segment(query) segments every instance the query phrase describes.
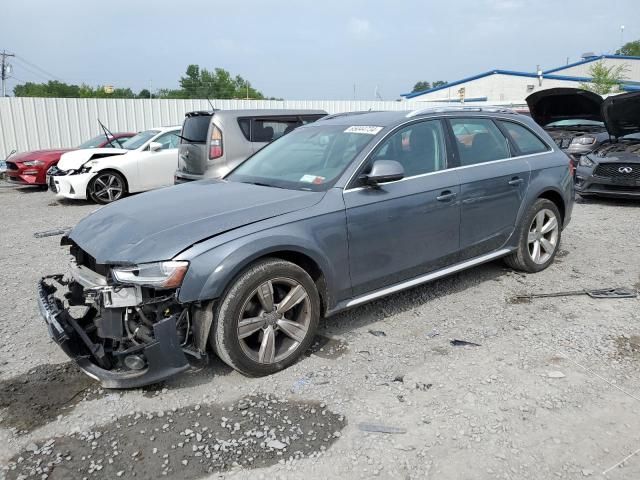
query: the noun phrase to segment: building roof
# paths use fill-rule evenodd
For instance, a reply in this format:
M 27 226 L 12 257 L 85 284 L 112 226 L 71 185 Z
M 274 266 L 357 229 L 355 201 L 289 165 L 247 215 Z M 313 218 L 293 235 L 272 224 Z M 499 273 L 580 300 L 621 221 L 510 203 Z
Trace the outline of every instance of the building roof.
M 500 75 L 515 76 L 533 78 L 539 78 L 537 73 L 515 71 L 509 70 L 495 69 L 469 77 L 454 81 L 441 86 L 421 91 L 400 94 L 407 99 L 438 91 L 447 89 L 454 86 L 492 75 Z M 541 74 L 543 79 L 561 80 L 579 82 L 587 82 L 591 81 L 591 77 L 581 77 L 552 74 L 554 72 L 566 69 L 575 66 L 607 58 L 615 59 L 640 60 L 640 57 L 632 56 L 610 55 L 602 55 L 595 57 L 591 57 L 582 61 L 560 67 L 545 71 Z M 636 84 L 636 82 L 627 82 L 625 83 Z M 623 88 L 628 85 L 624 85 Z

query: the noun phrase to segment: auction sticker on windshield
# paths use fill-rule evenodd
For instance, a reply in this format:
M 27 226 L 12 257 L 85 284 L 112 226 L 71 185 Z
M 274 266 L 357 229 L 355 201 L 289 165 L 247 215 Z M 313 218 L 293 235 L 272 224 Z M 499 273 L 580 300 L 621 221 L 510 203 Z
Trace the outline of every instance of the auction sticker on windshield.
M 321 184 L 325 181 L 325 177 L 313 175 L 310 175 L 306 174 L 308 175 L 303 175 L 300 180 L 301 182 L 317 184 Z
M 351 126 L 346 129 L 343 133 L 355 133 L 364 134 L 375 135 L 381 131 L 384 127 L 374 126 Z

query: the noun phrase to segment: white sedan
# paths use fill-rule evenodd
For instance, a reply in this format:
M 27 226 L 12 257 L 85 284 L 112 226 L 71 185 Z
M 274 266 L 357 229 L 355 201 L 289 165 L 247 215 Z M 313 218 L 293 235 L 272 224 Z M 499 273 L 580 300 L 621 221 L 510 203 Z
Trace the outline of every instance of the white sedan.
M 128 193 L 140 192 L 174 184 L 174 175 L 178 161 L 178 150 L 180 126 L 156 128 L 141 132 L 123 143 L 122 149 L 102 148 L 72 151 L 62 155 L 56 167 L 52 167 L 48 172 L 50 188 L 59 195 L 71 199 L 91 199 L 99 203 L 110 203 L 121 198 Z

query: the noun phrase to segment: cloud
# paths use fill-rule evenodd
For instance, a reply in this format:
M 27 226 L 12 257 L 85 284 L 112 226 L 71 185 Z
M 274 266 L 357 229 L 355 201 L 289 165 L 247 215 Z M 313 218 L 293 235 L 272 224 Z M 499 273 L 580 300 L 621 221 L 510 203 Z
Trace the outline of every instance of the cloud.
M 491 8 L 497 11 L 508 11 L 515 10 L 520 8 L 524 5 L 521 0 L 489 0 L 488 3 Z
M 366 19 L 358 18 L 353 17 L 355 18 L 351 18 L 348 24 L 348 30 L 351 35 L 357 38 L 363 38 L 367 37 L 371 34 L 372 30 L 370 22 Z

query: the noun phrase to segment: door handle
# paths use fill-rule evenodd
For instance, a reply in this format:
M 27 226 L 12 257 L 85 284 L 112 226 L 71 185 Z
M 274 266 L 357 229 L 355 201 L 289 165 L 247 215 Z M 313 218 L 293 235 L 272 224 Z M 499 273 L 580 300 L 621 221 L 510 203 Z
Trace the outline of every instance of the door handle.
M 444 190 L 436 199 L 438 201 L 445 202 L 449 201 L 453 199 L 457 196 L 457 194 L 448 190 Z
M 523 179 L 518 177 L 514 177 L 507 183 L 512 186 L 517 186 L 523 183 L 524 181 Z

